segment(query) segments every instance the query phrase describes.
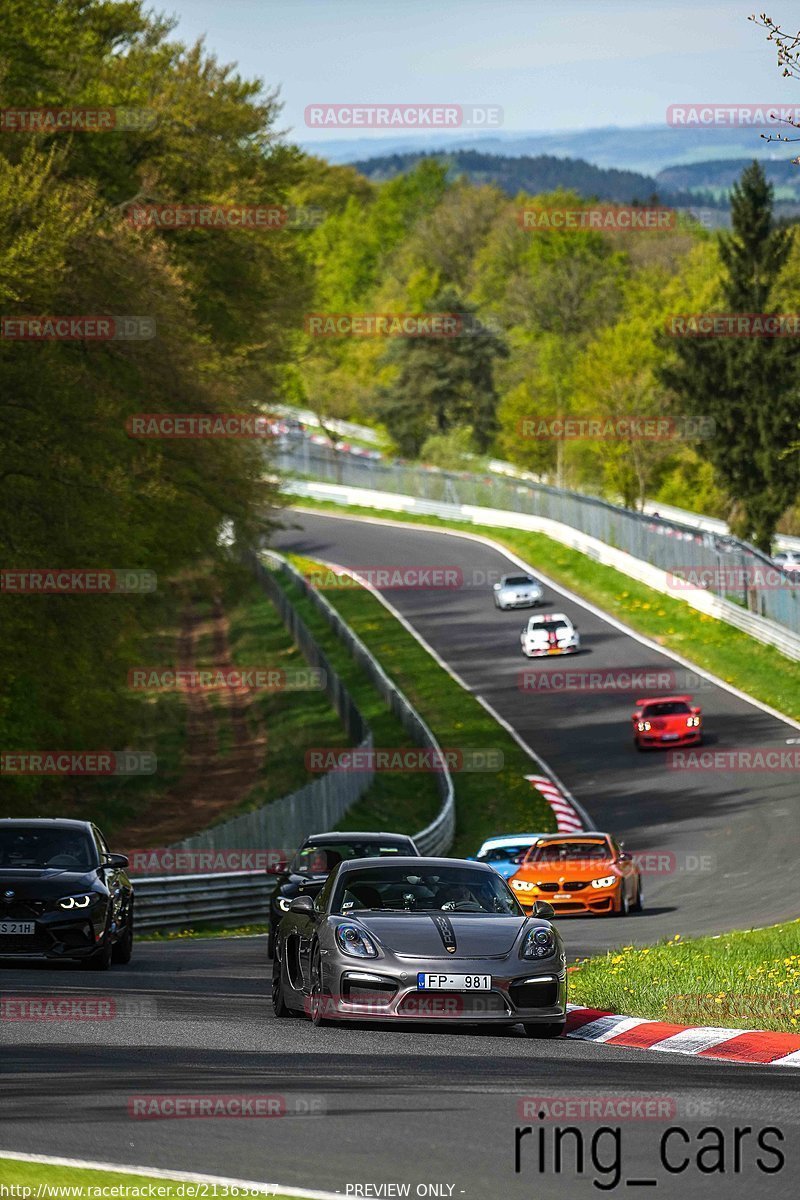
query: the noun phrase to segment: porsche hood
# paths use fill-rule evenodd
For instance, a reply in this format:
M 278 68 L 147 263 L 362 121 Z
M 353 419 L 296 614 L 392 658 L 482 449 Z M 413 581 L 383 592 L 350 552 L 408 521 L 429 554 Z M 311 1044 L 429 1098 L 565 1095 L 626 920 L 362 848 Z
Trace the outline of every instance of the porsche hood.
M 469 958 L 504 957 L 510 953 L 523 926 L 530 919 L 523 916 L 498 916 L 483 920 L 476 916 L 445 912 L 388 914 L 359 911 L 350 918 L 362 925 L 390 952 L 400 955 L 418 958 Z M 349 919 L 341 916 L 336 919 L 336 923 Z

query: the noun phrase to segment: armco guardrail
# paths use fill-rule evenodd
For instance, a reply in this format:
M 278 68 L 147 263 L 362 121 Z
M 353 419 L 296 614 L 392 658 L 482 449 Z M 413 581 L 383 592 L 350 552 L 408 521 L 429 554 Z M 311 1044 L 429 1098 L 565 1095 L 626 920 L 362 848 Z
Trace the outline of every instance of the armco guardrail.
M 371 682 L 414 741 L 441 754 L 441 747 L 430 729 L 403 694 L 391 680 L 360 639 L 321 593 L 315 590 L 294 567 L 279 555 L 268 553 L 268 557 L 276 567 L 287 575 L 314 604 L 367 675 Z M 455 828 L 455 807 L 453 782 L 449 770 L 443 764 L 443 770 L 433 773 L 442 801 L 440 812 L 431 824 L 413 836 L 422 853 L 433 855 L 446 852 L 452 844 Z
M 276 881 L 261 870 L 247 872 L 134 878 L 136 927 L 140 931 L 167 930 L 207 924 L 211 926 L 224 922 L 233 926 L 251 923 L 264 923 L 268 918 L 268 900 Z
M 596 498 L 533 482 L 455 473 L 386 461 L 375 462 L 354 458 L 325 447 L 303 443 L 294 451 L 277 453 L 274 466 L 290 475 L 410 498 L 416 502 L 416 511 L 432 513 L 438 504 L 458 509 L 500 510 L 512 516 L 539 518 L 565 526 L 667 573 L 684 577 L 693 572 L 710 572 L 708 593 L 800 637 L 800 582 L 779 573 L 770 559 L 748 544 L 685 524 L 635 512 Z

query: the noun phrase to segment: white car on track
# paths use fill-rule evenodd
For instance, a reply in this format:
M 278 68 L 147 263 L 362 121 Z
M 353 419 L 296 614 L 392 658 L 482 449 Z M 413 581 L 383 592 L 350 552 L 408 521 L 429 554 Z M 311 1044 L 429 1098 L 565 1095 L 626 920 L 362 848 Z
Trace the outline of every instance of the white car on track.
M 580 635 L 569 618 L 564 613 L 547 613 L 531 616 L 522 631 L 520 637 L 522 652 L 529 657 L 576 653 L 580 648 Z
M 493 585 L 495 607 L 504 610 L 534 606 L 542 600 L 544 592 L 541 584 L 531 576 L 526 574 L 503 575 L 499 581 Z
M 792 575 L 796 575 L 800 574 L 800 551 L 783 550 L 774 554 L 772 560 L 775 565 L 785 572 Z

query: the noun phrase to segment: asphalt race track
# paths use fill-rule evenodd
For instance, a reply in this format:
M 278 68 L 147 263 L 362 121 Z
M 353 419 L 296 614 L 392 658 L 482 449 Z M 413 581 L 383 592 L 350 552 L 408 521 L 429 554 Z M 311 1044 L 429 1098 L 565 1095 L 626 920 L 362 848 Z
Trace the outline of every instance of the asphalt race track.
M 389 526 L 297 512 L 291 518 L 300 528 L 285 531 L 276 546 L 349 567 L 448 566 L 460 572 L 465 586 L 446 590 L 391 589 L 384 594 L 475 694 L 481 695 L 547 762 L 592 816 L 598 829 L 610 831 L 657 869 L 644 877 L 646 910 L 616 929 L 613 919 L 564 918 L 562 924 L 572 954 L 582 954 L 624 939 L 655 941 L 680 931 L 683 936 L 772 923 L 797 916 L 797 889 L 791 886 L 800 852 L 800 797 L 795 776 L 789 772 L 750 773 L 669 770 L 662 752 L 637 753 L 632 745 L 631 716 L 637 694 L 608 691 L 519 691 L 519 672 L 607 671 L 613 667 L 677 673 L 677 692 L 685 692 L 685 669 L 550 586 L 538 611 L 564 611 L 581 632 L 582 653 L 568 658 L 527 660 L 520 651 L 518 635 L 530 612 L 499 612 L 492 603 L 491 580 L 515 568 L 503 555 L 477 541 L 400 526 Z M 799 731 L 703 678 L 694 695 L 703 708 L 708 749 L 783 748 Z
M 517 1031 L 478 1034 L 419 1024 L 401 1030 L 361 1026 L 316 1029 L 303 1020 L 276 1020 L 271 1012 L 265 938 L 138 944 L 132 963 L 105 975 L 45 965 L 0 966 L 0 995 L 109 996 L 116 1007 L 105 1021 L 3 1021 L 0 1043 L 0 1148 L 224 1175 L 364 1195 L 392 1195 L 379 1186 L 411 1184 L 409 1195 L 560 1198 L 619 1195 L 794 1197 L 800 1168 L 799 1072 L 789 1068 L 721 1064 L 663 1052 L 629 1050 L 569 1040 L 530 1042 Z M 545 758 L 602 827 L 623 838 L 629 850 L 660 852 L 669 866 L 646 878 L 646 911 L 623 920 L 564 919 L 561 926 L 572 955 L 618 943 L 767 923 L 796 915 L 799 798 L 788 774 L 733 775 L 668 771 L 661 756 L 635 754 L 630 735 L 631 694 L 519 692 L 521 613 L 496 613 L 488 584 L 472 586 L 472 572 L 496 573 L 510 568 L 491 548 L 438 534 L 299 513 L 279 544 L 350 566 L 459 566 L 470 586 L 445 593 L 395 589 L 388 597 L 441 656 Z M 560 1172 L 553 1168 L 553 1122 L 517 1114 L 523 1097 L 622 1097 L 659 1099 L 660 1118 L 605 1122 L 619 1133 L 597 1134 L 598 1125 L 575 1120 Z M 131 1099 L 172 1093 L 285 1095 L 287 1115 L 272 1119 L 134 1119 L 128 1114 Z M 698 696 L 714 747 L 780 747 L 798 731 L 726 691 L 707 684 Z M 548 589 L 548 606 L 568 612 L 581 631 L 586 651 L 569 665 L 675 669 L 674 663 L 575 603 Z M 520 1172 L 515 1174 L 515 1129 L 540 1126 L 520 1143 Z M 767 1144 L 781 1147 L 784 1163 L 757 1146 L 758 1134 L 768 1126 Z M 682 1129 L 667 1146 L 667 1165 L 660 1160 L 659 1143 L 670 1125 Z M 710 1137 L 724 1145 L 724 1172 L 706 1150 Z M 546 1170 L 539 1171 L 539 1134 L 543 1136 Z M 575 1159 L 578 1138 L 584 1143 L 582 1170 Z

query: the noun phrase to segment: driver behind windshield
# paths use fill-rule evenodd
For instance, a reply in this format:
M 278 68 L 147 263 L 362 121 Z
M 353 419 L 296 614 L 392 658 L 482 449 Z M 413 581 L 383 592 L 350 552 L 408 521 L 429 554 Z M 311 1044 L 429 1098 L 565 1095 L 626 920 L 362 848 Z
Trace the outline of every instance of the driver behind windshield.
M 86 871 L 92 866 L 92 857 L 88 841 L 82 834 L 45 831 L 16 829 L 0 830 L 0 868 L 42 868 L 46 867 Z
M 374 868 L 348 872 L 341 878 L 332 898 L 331 911 L 347 912 L 360 907 L 387 911 L 425 912 L 447 911 L 517 915 L 520 911 L 515 898 L 502 878 L 493 872 L 476 872 L 461 868 L 423 876 L 404 868 L 387 867 L 381 870 Z
M 452 884 L 440 889 L 436 894 L 434 904 L 443 909 L 454 909 L 467 903 L 480 907 L 475 901 L 470 888 L 463 884 Z

